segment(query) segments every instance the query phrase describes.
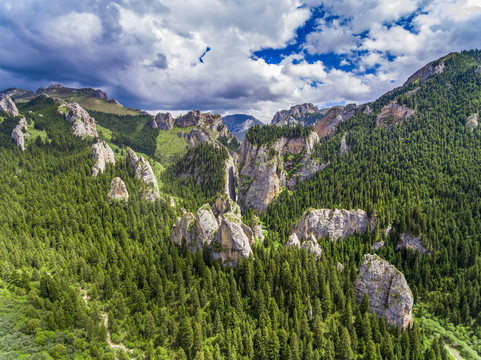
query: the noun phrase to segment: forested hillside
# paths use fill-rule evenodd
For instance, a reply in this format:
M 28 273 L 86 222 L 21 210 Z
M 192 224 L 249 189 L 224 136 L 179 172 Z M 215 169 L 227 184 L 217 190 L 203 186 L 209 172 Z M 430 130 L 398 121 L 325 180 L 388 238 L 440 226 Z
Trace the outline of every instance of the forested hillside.
M 171 232 L 186 209 L 194 212 L 207 202 L 211 206 L 225 190 L 226 160 L 237 155 L 220 144 L 202 144 L 188 149 L 185 139 L 177 135 L 177 131 L 148 128 L 149 116 L 117 115 L 89 112 L 96 120 L 100 139 L 105 140 L 115 153 L 115 165 L 109 162 L 98 176 L 92 176 L 92 137 L 75 137 L 54 99 L 38 97 L 17 106 L 28 124 L 25 152 L 20 150 L 11 139 L 11 132 L 20 119 L 0 112 L 0 359 L 290 359 L 295 360 L 330 359 L 449 360 L 445 344 L 455 345 L 465 359 L 479 359 L 481 351 L 481 202 L 481 129 L 465 126 L 469 115 L 481 112 L 481 52 L 473 51 L 447 56 L 443 73 L 432 75 L 426 82 L 416 81 L 369 104 L 372 112 L 360 112 L 340 124 L 333 136 L 321 139 L 312 156 L 329 164 L 308 180 L 299 183 L 296 191 L 282 190 L 261 217 L 264 241 L 252 243 L 253 254 L 230 266 L 214 259 L 207 246 L 196 252 L 172 244 Z M 415 299 L 414 326 L 405 330 L 389 326 L 384 319 L 370 312 L 368 297 L 357 302 L 353 287 L 364 254 L 373 253 L 372 244 L 385 241 L 376 253 L 404 273 Z M 327 209 L 363 209 L 375 222 L 374 232 L 356 233 L 336 242 L 320 238 L 321 257 L 300 248 L 285 246 L 293 225 L 308 208 Z M 245 138 L 253 144 L 267 145 L 281 138 L 307 137 L 314 128 L 253 126 Z M 150 202 L 139 196 L 145 184 L 125 153 L 128 146 L 147 159 L 159 184 L 159 197 Z M 378 127 L 380 111 L 393 100 L 416 111 L 413 116 L 394 126 L 395 119 L 384 120 L 391 126 Z M 422 237 L 425 255 L 397 246 L 403 233 Z M 128 202 L 108 199 L 112 178 L 121 177 L 128 192 Z M 255 211 L 246 209 L 243 214 L 244 225 L 256 222 Z M 345 133 L 349 151 L 340 153 L 341 139 Z

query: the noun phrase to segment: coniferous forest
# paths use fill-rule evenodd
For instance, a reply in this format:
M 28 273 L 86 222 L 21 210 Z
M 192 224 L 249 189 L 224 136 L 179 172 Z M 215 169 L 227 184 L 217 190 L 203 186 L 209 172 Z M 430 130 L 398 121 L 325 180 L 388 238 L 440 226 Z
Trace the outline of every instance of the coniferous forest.
M 466 127 L 466 118 L 481 111 L 481 76 L 476 70 L 481 64 L 481 50 L 449 55 L 445 60 L 446 71 L 396 90 L 371 103 L 372 114 L 360 112 L 339 125 L 333 136 L 320 139 L 311 157 L 330 164 L 298 185 L 297 190 L 283 189 L 262 215 L 248 209 L 242 213 L 245 224 L 258 215 L 263 227 L 264 241 L 252 243 L 253 255 L 229 266 L 214 258 L 208 248 L 194 252 L 171 242 L 172 229 L 185 210 L 194 212 L 205 203 L 212 204 L 226 186 L 224 163 L 237 144 L 228 149 L 220 144 L 203 144 L 170 154 L 158 149 L 163 130 L 149 128 L 147 115 L 123 116 L 91 111 L 96 120 L 100 137 L 111 145 L 117 163 L 107 164 L 104 172 L 93 178 L 92 137 L 75 137 L 54 99 L 42 97 L 16 103 L 19 111 L 27 120 L 30 135 L 22 152 L 9 137 L 20 118 L 0 112 L 0 359 L 179 359 L 404 360 L 451 360 L 447 346 L 455 347 L 465 360 L 481 358 L 481 129 Z M 402 271 L 414 295 L 414 326 L 403 332 L 369 311 L 368 298 L 356 302 L 353 286 L 364 254 L 374 252 L 371 247 L 378 240 L 386 244 L 376 253 Z M 294 224 L 308 208 L 363 209 L 378 219 L 373 232 L 349 236 L 344 240 L 321 239 L 322 257 L 318 259 L 303 249 L 285 246 Z M 160 198 L 150 203 L 138 195 L 144 186 L 126 156 L 128 146 L 151 162 L 159 185 Z M 255 126 L 250 129 L 245 139 L 258 146 L 271 144 L 280 138 L 308 137 L 314 127 Z M 397 126 L 376 128 L 376 115 L 393 100 L 416 111 L 414 117 Z M 429 255 L 397 247 L 401 232 L 421 236 Z M 127 203 L 107 198 L 112 178 L 121 177 L 130 195 Z M 343 155 L 338 151 L 344 133 L 351 151 Z M 172 143 L 179 144 L 179 137 L 174 133 Z M 387 236 L 385 230 L 389 225 L 393 229 Z

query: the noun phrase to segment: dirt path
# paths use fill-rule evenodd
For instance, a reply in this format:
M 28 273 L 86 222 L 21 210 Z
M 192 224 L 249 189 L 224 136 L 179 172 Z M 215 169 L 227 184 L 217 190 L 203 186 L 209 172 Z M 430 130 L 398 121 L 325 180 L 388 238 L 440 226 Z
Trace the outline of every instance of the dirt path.
M 464 360 L 456 350 L 452 348 L 447 344 L 445 343 L 444 345 L 446 349 L 447 349 L 451 356 L 455 358 L 457 360 Z
M 106 341 L 110 348 L 114 350 L 115 354 L 115 359 L 117 359 L 117 355 L 116 352 L 117 350 L 121 350 L 127 353 L 133 353 L 133 349 L 130 349 L 126 347 L 123 343 L 116 344 L 112 342 L 110 332 L 108 328 L 108 313 L 102 312 L 101 315 L 103 319 L 103 323 L 105 327 L 107 330 L 107 337 Z M 88 308 L 89 308 L 88 297 L 87 293 L 85 289 L 80 288 L 80 292 L 82 297 L 87 307 Z

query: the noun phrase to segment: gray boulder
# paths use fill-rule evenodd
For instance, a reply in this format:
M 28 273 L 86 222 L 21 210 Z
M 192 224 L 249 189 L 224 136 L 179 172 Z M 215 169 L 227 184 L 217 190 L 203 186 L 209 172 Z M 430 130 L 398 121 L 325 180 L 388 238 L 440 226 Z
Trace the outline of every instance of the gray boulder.
M 100 141 L 92 145 L 93 154 L 93 158 L 96 162 L 92 170 L 92 176 L 96 176 L 100 173 L 104 172 L 106 164 L 109 163 L 115 164 L 115 159 L 114 154 L 112 150 L 108 144 L 104 141 Z
M 370 311 L 381 317 L 385 318 L 389 325 L 398 327 L 405 330 L 412 326 L 412 321 L 413 296 L 403 274 L 392 265 L 387 262 L 376 255 L 366 254 L 360 267 L 358 276 L 355 282 L 355 294 L 357 301 L 361 302 L 364 295 L 369 296 L 369 305 Z

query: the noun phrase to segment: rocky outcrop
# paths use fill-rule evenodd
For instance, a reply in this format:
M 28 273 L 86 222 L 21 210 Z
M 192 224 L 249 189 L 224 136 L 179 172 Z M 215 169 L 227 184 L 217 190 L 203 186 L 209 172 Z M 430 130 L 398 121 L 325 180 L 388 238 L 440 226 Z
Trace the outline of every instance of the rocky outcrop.
M 435 74 L 439 74 L 443 72 L 445 68 L 445 64 L 444 61 L 451 55 L 448 55 L 437 60 L 429 63 L 409 77 L 402 87 L 405 87 L 414 82 L 418 81 L 419 83 L 423 83 L 428 80 L 428 78 Z
M 358 108 L 357 108 L 356 104 L 349 104 L 342 107 L 334 107 L 329 110 L 324 116 L 321 120 L 317 121 L 314 125 L 314 129 L 317 134 L 321 138 L 328 136 L 332 136 L 340 123 L 349 119 L 356 114 Z
M 405 330 L 412 326 L 412 318 L 413 296 L 403 274 L 392 265 L 387 262 L 376 255 L 366 254 L 360 267 L 358 276 L 355 283 L 355 295 L 358 302 L 362 301 L 363 296 L 367 295 L 369 299 L 369 305 L 370 311 L 385 319 L 389 325 L 398 327 Z
M 347 136 L 347 132 L 346 132 L 341 139 L 340 150 L 341 155 L 342 155 L 349 152 L 350 150 L 350 146 L 347 145 L 347 140 L 346 142 Z
M 115 159 L 114 154 L 112 150 L 108 144 L 104 141 L 100 141 L 92 145 L 93 154 L 93 158 L 96 162 L 92 170 L 92 175 L 96 177 L 99 173 L 103 173 L 105 168 L 106 164 L 109 163 L 115 164 Z
M 231 155 L 237 155 L 229 153 L 225 165 L 225 188 L 224 193 L 228 194 L 231 200 L 236 201 L 236 192 L 235 185 L 237 177 L 237 169 L 235 163 L 234 157 Z
M 363 114 L 368 115 L 370 115 L 372 112 L 373 111 L 369 104 L 368 104 L 364 107 Z
M 398 244 L 396 249 L 404 248 L 412 250 L 413 252 L 420 251 L 418 252 L 422 255 L 428 254 L 426 255 L 431 255 L 430 251 L 424 246 L 421 235 L 417 237 L 411 235 L 407 233 L 404 233 L 400 234 L 400 241 Z
M 466 121 L 466 127 L 470 129 L 473 131 L 478 127 L 479 123 L 479 115 L 480 114 L 476 113 L 469 116 Z
M 253 208 L 260 212 L 266 211 L 268 205 L 279 192 L 282 186 L 295 187 L 299 181 L 305 180 L 327 165 L 311 159 L 311 153 L 315 144 L 320 140 L 314 131 L 308 138 L 295 138 L 291 139 L 281 138 L 272 144 L 259 146 L 253 145 L 246 139 L 241 147 L 239 158 L 239 202 L 243 208 Z
M 0 110 L 4 111 L 5 112 L 14 117 L 19 115 L 19 112 L 13 100 L 7 95 L 2 95 L 0 98 Z
M 181 247 L 183 241 L 185 241 L 188 248 L 194 251 L 202 250 L 206 246 L 210 251 L 214 259 L 221 259 L 224 264 L 235 265 L 240 258 L 245 258 L 252 255 L 251 245 L 257 238 L 254 231 L 242 222 L 240 209 L 238 205 L 226 197 L 219 197 L 212 207 L 206 204 L 200 208 L 195 216 L 191 213 L 185 213 L 181 219 L 179 219 L 172 232 L 171 242 Z
M 83 138 L 86 136 L 98 137 L 96 126 L 95 119 L 91 117 L 86 110 L 81 107 L 78 103 L 69 103 L 67 107 L 65 114 L 65 119 L 71 123 L 72 125 L 73 134 Z
M 25 137 L 29 137 L 30 135 L 26 132 L 27 130 L 27 123 L 25 117 L 22 117 L 12 131 L 11 136 L 17 146 L 23 151 L 25 150 L 25 146 L 24 141 Z
M 197 126 L 201 125 L 211 130 L 216 130 L 217 126 L 223 125 L 222 121 L 222 117 L 218 114 L 202 113 L 198 110 L 189 111 L 186 115 L 181 116 L 175 119 L 174 126 L 177 127 L 184 127 Z
M 174 120 L 171 115 L 170 113 L 159 113 L 154 117 L 153 117 L 149 123 L 149 127 L 150 126 L 154 129 L 167 130 L 171 129 L 174 125 Z
M 292 233 L 296 235 L 299 239 L 308 239 L 312 234 L 315 239 L 330 237 L 333 241 L 339 238 L 343 239 L 355 233 L 363 233 L 367 231 L 372 231 L 374 227 L 372 222 L 368 217 L 365 211 L 357 209 L 357 210 L 324 209 L 312 210 L 305 211 L 299 222 L 293 226 Z
M 131 165 L 134 169 L 136 178 L 141 179 L 146 184 L 146 188 L 142 189 L 139 193 L 139 196 L 145 199 L 145 200 L 154 202 L 156 200 L 160 198 L 157 180 L 150 164 L 143 156 L 138 157 L 132 149 L 127 148 L 127 157 Z
M 306 240 L 301 243 L 301 242 L 296 234 L 294 232 L 289 238 L 286 244 L 286 246 L 291 247 L 299 247 L 306 250 L 309 254 L 311 254 L 315 255 L 318 260 L 322 257 L 322 249 L 313 235 L 310 235 Z
M 128 202 L 128 199 L 129 195 L 124 182 L 118 176 L 111 181 L 111 184 L 108 196 L 110 200 L 124 201 Z
M 271 125 L 284 126 L 291 126 L 300 124 L 305 125 L 311 122 L 315 115 L 319 115 L 320 111 L 317 107 L 310 103 L 306 103 L 304 104 L 291 106 L 290 110 L 283 110 L 276 112 L 271 122 Z
M 376 121 L 376 126 L 380 128 L 389 127 L 396 125 L 402 125 L 405 120 L 412 118 L 415 114 L 415 110 L 410 108 L 406 106 L 400 105 L 396 102 L 392 102 L 381 109 L 381 111 L 378 115 Z
M 177 135 L 182 138 L 186 138 L 188 145 L 188 147 L 194 147 L 204 142 L 210 143 L 214 143 L 214 141 L 211 137 L 209 133 L 206 129 L 199 127 L 200 128 L 196 128 L 192 129 L 189 133 L 181 132 L 180 131 Z
M 377 241 L 379 242 L 375 242 L 371 247 L 372 250 L 377 251 L 384 247 L 385 246 L 385 242 L 383 241 Z

